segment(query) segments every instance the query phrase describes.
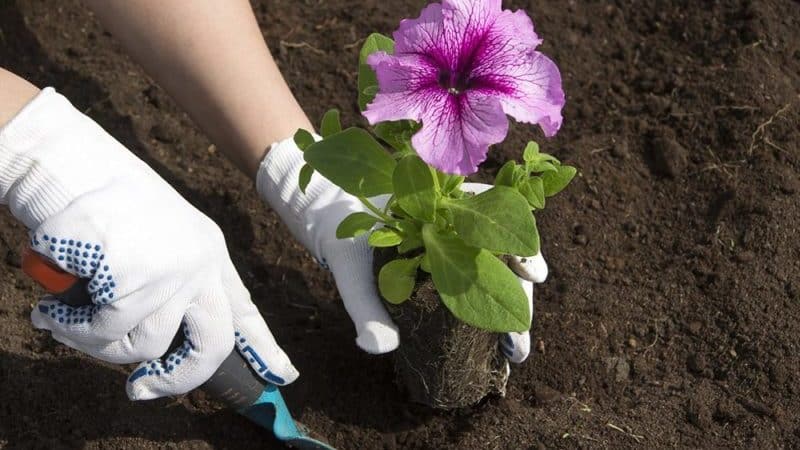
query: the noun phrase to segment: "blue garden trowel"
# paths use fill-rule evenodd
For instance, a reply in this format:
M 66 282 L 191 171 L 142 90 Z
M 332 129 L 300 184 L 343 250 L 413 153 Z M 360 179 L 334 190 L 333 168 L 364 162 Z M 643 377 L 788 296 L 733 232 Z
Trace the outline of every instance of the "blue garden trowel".
M 336 450 L 327 444 L 310 436 L 307 428 L 293 419 L 277 386 L 266 382 L 254 372 L 246 361 L 234 349 L 208 381 L 200 387 L 211 396 L 263 428 L 270 430 L 276 438 L 289 447 L 305 450 Z M 26 248 L 23 252 L 22 265 L 23 271 L 61 301 L 72 306 L 79 306 L 91 303 L 86 286 L 88 280 L 78 278 L 64 271 L 30 248 Z M 184 340 L 181 330 L 172 342 L 174 346 L 182 344 Z

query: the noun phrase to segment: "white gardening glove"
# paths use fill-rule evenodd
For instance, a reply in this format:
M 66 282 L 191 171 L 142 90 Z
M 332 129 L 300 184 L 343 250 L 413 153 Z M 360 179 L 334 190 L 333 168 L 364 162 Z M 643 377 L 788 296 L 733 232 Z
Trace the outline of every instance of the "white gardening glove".
M 304 195 L 299 188 L 299 172 L 305 163 L 302 153 L 291 138 L 273 145 L 262 162 L 258 173 L 257 184 L 259 194 L 280 216 L 296 239 L 305 246 L 321 265 L 331 270 L 346 310 L 355 324 L 358 346 L 369 353 L 378 354 L 395 350 L 400 343 L 396 325 L 392 322 L 379 297 L 372 269 L 373 251 L 367 242 L 368 235 L 346 239 L 336 239 L 335 232 L 340 222 L 352 212 L 366 212 L 366 208 L 358 199 L 340 189 L 318 173 L 314 173 Z M 532 282 L 543 282 L 547 275 L 547 267 L 541 254 L 523 261 L 520 257 L 515 260 L 515 272 L 526 277 L 520 281 L 532 304 Z M 501 348 L 512 362 L 522 362 L 530 352 L 529 332 L 509 334 L 501 340 Z M 492 186 L 466 183 L 464 190 L 482 191 Z M 372 200 L 377 206 L 382 207 L 388 199 L 384 196 Z
M 206 382 L 235 346 L 263 378 L 279 385 L 291 382 L 299 375 L 284 352 L 277 345 L 230 260 L 222 233 L 215 223 L 192 206 L 152 170 L 52 88 L 45 89 L 0 131 L 0 203 L 9 205 L 13 215 L 29 228 L 32 248 L 57 264 L 62 270 L 87 279 L 92 306 L 70 307 L 48 296 L 31 311 L 34 327 L 50 330 L 54 339 L 99 359 L 114 363 L 140 363 L 126 382 L 129 398 L 139 400 L 184 393 Z M 181 326 L 186 338 L 184 344 L 161 359 Z

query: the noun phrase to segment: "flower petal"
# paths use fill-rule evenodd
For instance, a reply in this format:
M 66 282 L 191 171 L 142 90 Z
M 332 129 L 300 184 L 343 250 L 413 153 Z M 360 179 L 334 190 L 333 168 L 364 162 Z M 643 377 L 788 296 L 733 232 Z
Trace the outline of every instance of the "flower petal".
M 431 101 L 436 101 L 435 93 L 442 90 L 437 83 L 438 70 L 423 58 L 417 55 L 407 55 L 397 56 L 389 55 L 384 52 L 375 52 L 368 57 L 367 62 L 375 71 L 378 82 L 378 92 L 373 101 L 369 103 L 363 114 L 368 120 L 373 125 L 379 122 L 405 119 L 420 120 L 423 110 L 428 108 Z
M 505 112 L 520 121 L 541 125 L 547 137 L 554 135 L 560 127 L 562 120 L 561 111 L 565 102 L 560 73 L 554 62 L 534 48 L 541 42 L 536 34 L 531 20 L 524 11 L 503 11 L 495 20 L 474 56 L 475 64 L 472 69 L 470 83 L 471 88 L 499 98 Z
M 507 66 L 502 74 L 495 75 L 512 88 L 505 92 L 497 92 L 497 96 L 500 100 L 505 112 L 519 121 L 540 125 L 547 137 L 555 135 L 561 126 L 563 118 L 561 112 L 565 103 L 565 97 L 562 86 L 561 75 L 555 63 L 541 52 L 533 52 L 527 60 L 520 60 L 518 64 Z
M 505 138 L 508 131 L 508 120 L 498 99 L 480 93 L 470 92 L 460 95 L 453 95 L 443 91 L 430 95 L 438 100 L 430 103 L 430 107 L 422 112 L 422 129 L 412 137 L 412 144 L 421 158 L 427 163 L 446 173 L 464 175 L 468 175 L 476 172 L 479 164 L 485 160 L 490 145 L 500 142 Z

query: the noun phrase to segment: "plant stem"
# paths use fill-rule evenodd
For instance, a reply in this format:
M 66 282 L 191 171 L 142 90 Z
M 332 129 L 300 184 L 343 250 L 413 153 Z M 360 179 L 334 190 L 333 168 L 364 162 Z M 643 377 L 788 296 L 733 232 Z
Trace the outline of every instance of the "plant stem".
M 395 197 L 393 193 L 388 200 L 383 210 L 384 214 L 387 214 L 388 216 L 389 209 Z
M 358 198 L 372 213 L 381 218 L 383 222 L 388 222 L 392 220 L 389 216 L 382 211 L 369 201 L 367 198 L 359 196 Z

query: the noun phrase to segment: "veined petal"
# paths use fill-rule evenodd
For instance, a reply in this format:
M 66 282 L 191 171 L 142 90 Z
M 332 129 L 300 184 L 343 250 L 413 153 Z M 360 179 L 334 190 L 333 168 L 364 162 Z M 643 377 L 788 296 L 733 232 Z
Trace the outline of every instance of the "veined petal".
M 412 144 L 421 158 L 427 163 L 446 173 L 464 175 L 468 175 L 476 172 L 479 164 L 485 160 L 490 145 L 500 142 L 505 138 L 508 130 L 508 120 L 498 99 L 476 92 L 470 92 L 460 95 L 454 95 L 441 91 L 435 95 L 438 100 L 430 105 L 439 107 L 426 109 L 421 117 L 422 127 L 412 138 Z
M 384 52 L 375 52 L 368 57 L 367 62 L 375 71 L 378 82 L 378 93 L 372 102 L 368 104 L 363 114 L 372 125 L 379 122 L 408 119 L 415 120 L 420 120 L 423 110 L 430 107 L 430 102 L 437 101 L 435 93 L 443 90 L 437 83 L 438 70 L 422 57 L 418 55 L 403 55 L 399 56 L 389 55 Z
M 505 112 L 519 121 L 540 125 L 546 136 L 550 137 L 556 134 L 562 123 L 562 110 L 565 103 L 565 97 L 562 87 L 561 75 L 555 63 L 542 53 L 533 52 L 530 58 L 512 67 L 507 67 L 504 74 L 498 76 L 504 79 L 509 85 L 513 85 L 513 89 L 498 96 Z
M 474 65 L 471 69 L 470 88 L 499 98 L 506 113 L 521 121 L 540 125 L 548 137 L 554 135 L 560 127 L 562 120 L 561 111 L 565 101 L 561 83 L 561 77 L 557 67 L 550 59 L 534 49 L 541 41 L 536 34 L 531 20 L 524 11 L 504 11 L 498 15 L 474 56 Z

